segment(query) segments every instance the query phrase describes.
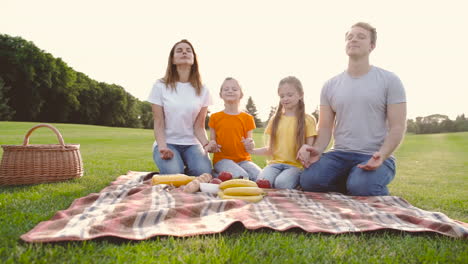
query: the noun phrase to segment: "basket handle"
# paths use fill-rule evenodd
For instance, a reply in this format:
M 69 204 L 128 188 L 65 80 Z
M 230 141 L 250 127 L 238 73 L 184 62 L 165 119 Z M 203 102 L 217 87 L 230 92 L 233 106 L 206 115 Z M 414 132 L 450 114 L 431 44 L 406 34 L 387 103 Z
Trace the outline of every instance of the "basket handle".
M 62 136 L 58 130 L 53 126 L 49 124 L 40 124 L 31 128 L 27 133 L 24 139 L 23 146 L 27 146 L 29 143 L 29 138 L 33 131 L 41 127 L 47 127 L 51 129 L 57 136 L 57 138 L 59 142 L 62 147 L 65 147 L 65 144 Z

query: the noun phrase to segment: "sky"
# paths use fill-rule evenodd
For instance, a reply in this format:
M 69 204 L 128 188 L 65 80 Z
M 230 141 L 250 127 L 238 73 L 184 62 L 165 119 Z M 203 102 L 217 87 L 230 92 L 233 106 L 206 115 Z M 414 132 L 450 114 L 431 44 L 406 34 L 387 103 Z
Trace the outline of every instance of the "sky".
M 304 88 L 307 113 L 312 113 L 319 105 L 320 90 L 327 80 L 345 70 L 347 65 L 344 36 L 352 24 L 360 21 L 367 22 L 377 28 L 377 46 L 370 56 L 371 64 L 393 72 L 399 76 L 405 87 L 407 95 L 408 119 L 433 114 L 446 114 L 453 120 L 459 114 L 468 114 L 468 87 L 466 77 L 468 58 L 468 16 L 466 12 L 468 5 L 465 0 L 450 0 L 442 1 L 424 0 L 314 1 L 237 0 L 160 1 L 81 0 L 77 1 L 51 0 L 32 1 L 18 0 L 0 0 L 0 33 L 24 38 L 55 57 L 60 57 L 71 67 L 97 81 L 121 85 L 128 92 L 141 100 L 146 100 L 153 83 L 165 74 L 169 52 L 174 43 L 182 39 L 187 39 L 192 43 L 197 54 L 203 81 L 213 94 L 214 104 L 209 110 L 215 112 L 223 110 L 223 103 L 218 94 L 220 86 L 225 77 L 234 77 L 240 82 L 245 95 L 241 104 L 244 109 L 248 96 L 252 97 L 261 119 L 266 120 L 272 106 L 278 105 L 279 99 L 277 93 L 278 82 L 284 77 L 292 75 L 300 79 Z

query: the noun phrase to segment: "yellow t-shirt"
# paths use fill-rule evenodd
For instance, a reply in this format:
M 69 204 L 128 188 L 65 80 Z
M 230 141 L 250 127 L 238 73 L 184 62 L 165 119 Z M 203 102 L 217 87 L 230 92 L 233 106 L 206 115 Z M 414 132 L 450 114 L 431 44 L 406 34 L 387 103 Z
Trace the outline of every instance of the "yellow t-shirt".
M 221 111 L 210 115 L 209 126 L 215 130 L 216 134 L 216 140 L 217 144 L 221 145 L 221 152 L 214 153 L 213 158 L 213 164 L 214 164 L 223 159 L 230 159 L 237 163 L 244 161 L 251 161 L 251 155 L 246 151 L 242 141 L 241 143 L 242 137 L 247 139 L 247 132 L 251 130 L 255 129 L 255 123 L 252 116 L 244 112 L 237 115 L 230 115 Z
M 279 122 L 276 135 L 275 144 L 273 151 L 272 159 L 268 161 L 268 164 L 272 164 L 279 163 L 288 164 L 299 168 L 303 168 L 302 164 L 296 159 L 297 154 L 296 141 L 297 118 L 294 116 L 288 116 L 282 115 Z M 306 114 L 305 119 L 305 138 L 317 135 L 315 118 L 311 116 Z M 273 117 L 269 122 L 265 130 L 265 134 L 271 135 L 271 126 L 273 121 Z

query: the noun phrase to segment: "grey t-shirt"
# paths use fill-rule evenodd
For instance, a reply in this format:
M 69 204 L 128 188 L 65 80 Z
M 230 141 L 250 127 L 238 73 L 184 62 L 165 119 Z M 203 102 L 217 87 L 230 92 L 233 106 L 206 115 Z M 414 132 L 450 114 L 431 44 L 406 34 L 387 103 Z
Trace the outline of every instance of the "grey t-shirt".
M 335 113 L 334 144 L 333 149 L 337 150 L 354 152 L 366 154 L 371 154 L 379 150 L 383 143 L 388 131 L 387 116 L 387 105 L 407 102 L 404 88 L 399 78 L 393 73 L 377 67 L 372 66 L 368 73 L 357 78 L 351 77 L 346 71 L 334 77 L 325 83 L 321 93 L 321 105 L 329 105 Z

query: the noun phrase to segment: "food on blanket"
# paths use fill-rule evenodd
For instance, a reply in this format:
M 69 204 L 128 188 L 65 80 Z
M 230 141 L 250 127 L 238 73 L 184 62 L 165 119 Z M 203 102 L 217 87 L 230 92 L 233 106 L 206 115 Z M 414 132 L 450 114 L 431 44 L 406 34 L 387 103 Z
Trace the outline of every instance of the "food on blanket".
M 228 188 L 223 190 L 224 195 L 237 196 L 253 196 L 260 195 L 264 194 L 264 192 L 261 188 L 257 187 L 231 187 L 233 188 Z
M 255 203 L 260 201 L 264 198 L 263 197 L 262 195 L 247 195 L 241 196 L 227 195 L 222 191 L 220 191 L 219 190 L 218 195 L 221 199 L 237 199 Z
M 209 182 L 215 184 L 219 184 L 223 182 L 221 180 L 217 178 L 214 178 Z
M 179 186 L 185 185 L 189 183 L 197 177 L 188 176 L 183 174 L 167 174 L 165 175 L 154 175 L 152 179 L 152 185 L 165 184 L 172 185 L 176 187 L 181 187 Z
M 200 190 L 203 192 L 209 193 L 216 194 L 219 192 L 219 184 L 207 183 L 200 183 Z
M 203 183 L 208 183 L 212 178 L 212 176 L 210 174 L 204 173 L 189 183 L 184 187 L 183 192 L 188 193 L 194 193 L 199 191 L 200 189 L 200 184 Z
M 244 179 L 231 179 L 233 180 L 228 180 L 221 183 L 220 185 L 220 189 L 225 189 L 235 187 L 258 187 L 256 183 L 252 181 Z
M 226 171 L 222 171 L 218 176 L 218 180 L 219 179 L 224 182 L 224 181 L 231 180 L 233 177 L 231 173 Z
M 258 186 L 258 187 L 263 188 L 271 188 L 271 186 L 270 182 L 266 179 L 258 179 L 256 182 Z

